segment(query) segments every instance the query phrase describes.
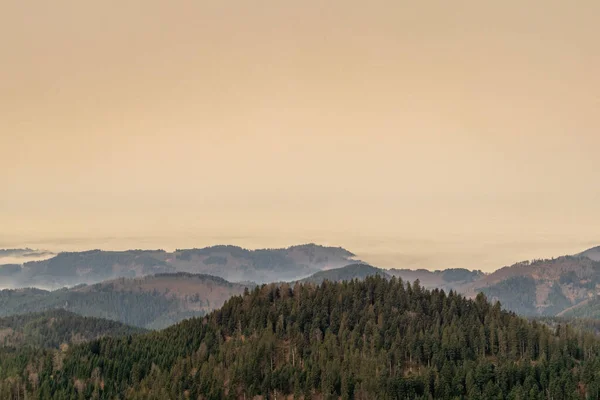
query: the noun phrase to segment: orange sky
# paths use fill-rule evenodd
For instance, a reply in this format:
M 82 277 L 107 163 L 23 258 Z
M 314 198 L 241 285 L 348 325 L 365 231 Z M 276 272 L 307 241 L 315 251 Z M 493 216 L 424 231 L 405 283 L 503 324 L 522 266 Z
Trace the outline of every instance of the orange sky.
M 318 234 L 342 246 L 348 237 L 392 237 L 438 239 L 458 235 L 478 246 L 498 239 L 515 242 L 553 236 L 553 243 L 572 243 L 564 251 L 600 239 L 600 186 L 598 182 L 600 139 L 600 2 L 595 0 L 565 1 L 338 1 L 71 1 L 35 2 L 4 0 L 0 10 L 0 244 L 40 239 L 89 237 L 263 235 L 288 243 Z

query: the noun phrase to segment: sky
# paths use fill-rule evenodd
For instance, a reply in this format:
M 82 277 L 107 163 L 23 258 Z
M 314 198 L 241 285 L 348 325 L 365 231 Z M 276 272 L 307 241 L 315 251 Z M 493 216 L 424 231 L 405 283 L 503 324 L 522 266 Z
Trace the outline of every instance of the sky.
M 496 268 L 517 260 L 572 253 L 600 243 L 600 156 L 600 30 L 598 1 L 424 1 L 290 0 L 184 1 L 0 1 L 0 247 L 35 245 L 58 250 L 65 249 L 146 247 L 197 247 L 222 241 L 257 248 L 313 241 L 344 246 L 388 266 Z

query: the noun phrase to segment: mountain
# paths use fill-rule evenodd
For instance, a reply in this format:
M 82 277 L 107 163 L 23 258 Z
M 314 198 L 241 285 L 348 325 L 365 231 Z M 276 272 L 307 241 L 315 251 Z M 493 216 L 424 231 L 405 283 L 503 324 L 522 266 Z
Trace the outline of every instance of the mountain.
M 595 261 L 600 261 L 600 245 L 596 247 L 592 248 L 578 254 L 578 256 L 586 257 L 591 259 Z
M 82 252 L 69 252 L 61 253 L 52 258 L 41 261 L 25 263 L 18 281 L 21 287 L 30 286 L 49 288 L 56 288 L 66 286 L 71 286 L 83 283 L 89 284 L 119 277 L 132 277 L 163 273 L 176 272 L 174 268 L 165 261 L 167 253 L 163 251 L 133 250 L 120 252 L 110 251 L 93 250 Z
M 440 288 L 446 290 L 458 290 L 485 276 L 483 272 L 479 270 L 470 270 L 459 268 L 453 268 L 451 269 L 431 271 L 423 269 L 414 270 L 404 269 L 393 269 L 387 270 L 388 273 L 409 282 L 413 282 L 418 279 L 420 284 L 427 288 Z
M 568 318 L 579 318 L 596 320 L 600 320 L 600 296 L 595 296 L 595 297 L 585 300 L 575 305 L 564 310 L 558 314 L 558 316 Z
M 114 321 L 96 318 L 84 317 L 62 310 L 52 310 L 41 313 L 36 313 L 0 318 L 0 346 L 18 347 L 26 345 L 32 346 L 58 348 L 62 346 L 81 343 L 107 336 L 113 337 L 144 333 L 143 329 L 131 327 Z
M 566 256 L 553 259 L 528 261 L 515 264 L 509 267 L 505 267 L 481 278 L 462 288 L 462 292 L 471 297 L 482 291 L 491 299 L 500 301 L 503 306 L 522 315 L 531 316 L 540 315 L 552 316 L 591 298 L 600 290 L 600 263 L 589 258 L 578 256 Z
M 55 353 L 48 350 L 40 354 L 21 352 L 0 356 L 0 398 L 10 398 L 15 391 L 28 398 L 227 399 L 261 398 L 370 399 L 573 399 L 596 398 L 600 387 L 600 341 L 592 334 L 578 331 L 566 325 L 558 325 L 554 330 L 536 321 L 530 322 L 489 303 L 482 294 L 470 300 L 459 295 L 403 283 L 396 278 L 387 280 L 378 275 L 361 280 L 319 285 L 264 285 L 243 296 L 233 297 L 220 309 L 203 318 L 191 319 L 163 331 L 123 338 L 102 339 L 72 347 L 57 366 L 52 361 Z
M 121 278 L 92 285 L 82 285 L 68 289 L 49 291 L 37 289 L 0 290 L 0 316 L 37 312 L 60 308 L 85 316 L 103 318 L 121 322 L 129 325 L 151 329 L 160 329 L 190 317 L 202 315 L 220 306 L 232 296 L 242 294 L 247 286 L 228 282 L 221 278 L 205 275 L 195 275 L 184 273 L 178 273 L 134 278 Z
M 364 279 L 368 276 L 379 275 L 386 278 L 392 277 L 384 270 L 365 264 L 359 264 L 353 264 L 340 268 L 332 269 L 318 272 L 304 279 L 299 282 L 306 283 L 320 284 L 326 280 L 333 282 L 349 281 L 353 279 Z
M 249 250 L 234 246 L 215 246 L 202 249 L 176 250 L 170 262 L 177 270 L 193 273 L 204 273 L 222 277 L 230 281 L 251 281 L 261 283 L 267 283 L 277 281 L 290 281 L 305 277 L 321 270 L 337 268 L 347 265 L 353 261 L 354 254 L 342 248 L 336 247 L 326 247 L 313 244 L 309 244 L 280 249 L 269 249 Z
M 234 246 L 216 246 L 199 249 L 178 250 L 171 252 L 155 250 L 104 251 L 98 250 L 61 253 L 47 260 L 25 263 L 21 269 L 16 272 L 12 266 L 10 288 L 35 287 L 51 289 L 82 284 L 91 284 L 121 277 L 141 277 L 149 275 L 180 272 L 218 276 L 232 282 L 239 281 L 249 281 L 261 283 L 276 281 L 288 281 L 300 279 L 319 271 L 343 266 L 353 262 L 354 255 L 345 249 L 308 244 L 284 249 L 269 249 L 249 250 Z

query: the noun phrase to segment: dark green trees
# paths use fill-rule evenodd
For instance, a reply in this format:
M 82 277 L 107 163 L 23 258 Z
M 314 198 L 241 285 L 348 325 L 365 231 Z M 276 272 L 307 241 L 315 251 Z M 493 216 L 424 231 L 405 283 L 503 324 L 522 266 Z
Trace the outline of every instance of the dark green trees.
M 191 319 L 161 332 L 116 339 L 109 338 L 74 347 L 63 359 L 60 367 L 48 365 L 35 384 L 24 383 L 30 396 L 59 398 L 204 399 L 282 398 L 291 395 L 296 398 L 367 399 L 597 399 L 600 386 L 600 343 L 593 336 L 561 324 L 552 329 L 539 322 L 528 322 L 489 303 L 482 294 L 472 301 L 452 292 L 424 290 L 418 282 L 407 284 L 394 278 L 390 280 L 375 276 L 362 281 L 289 286 L 267 285 L 231 299 L 220 309 L 201 319 Z M 33 354 L 15 357 L 26 362 L 11 361 L 11 373 L 25 383 L 27 366 Z M 9 380 L 6 374 L 0 377 L 6 390 Z

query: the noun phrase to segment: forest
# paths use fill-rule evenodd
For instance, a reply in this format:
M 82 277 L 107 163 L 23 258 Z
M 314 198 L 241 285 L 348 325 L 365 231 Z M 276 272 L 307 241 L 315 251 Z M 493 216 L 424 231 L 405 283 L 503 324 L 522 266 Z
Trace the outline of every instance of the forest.
M 264 285 L 232 298 L 220 309 L 202 318 L 190 319 L 162 331 L 116 338 L 108 337 L 72 347 L 66 352 L 39 349 L 5 350 L 0 360 L 0 398 L 76 399 L 233 399 L 264 398 L 387 399 L 598 399 L 600 391 L 600 342 L 591 332 L 572 328 L 567 324 L 557 323 L 551 326 L 541 321 L 529 321 L 502 309 L 499 303 L 491 304 L 482 293 L 471 300 L 451 291 L 423 289 L 418 281 L 411 284 L 396 278 L 373 277 L 341 283 Z

